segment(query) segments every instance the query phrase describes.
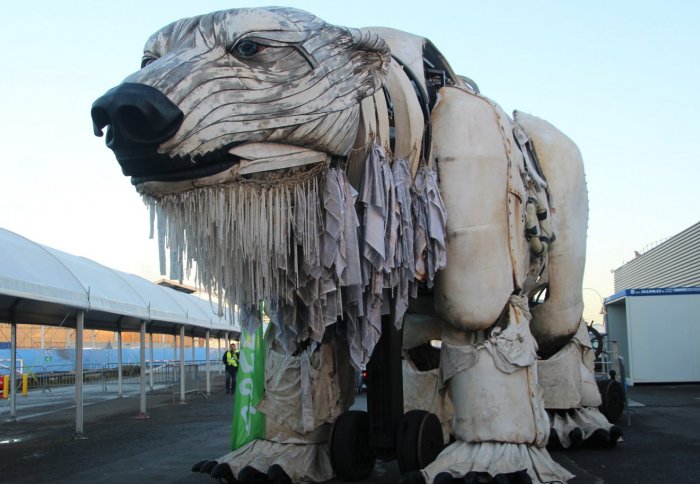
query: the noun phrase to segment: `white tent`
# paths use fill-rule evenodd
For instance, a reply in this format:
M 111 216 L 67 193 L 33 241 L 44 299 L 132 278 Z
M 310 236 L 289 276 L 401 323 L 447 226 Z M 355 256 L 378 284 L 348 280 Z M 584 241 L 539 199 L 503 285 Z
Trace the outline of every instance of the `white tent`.
M 16 325 L 26 323 L 71 327 L 76 329 L 76 374 L 82 373 L 82 334 L 84 328 L 141 332 L 141 413 L 145 415 L 145 332 L 180 334 L 180 370 L 184 372 L 184 334 L 206 337 L 208 349 L 210 336 L 226 336 L 240 333 L 240 327 L 225 314 L 217 314 L 217 305 L 203 299 L 152 283 L 138 276 L 111 269 L 88 259 L 63 252 L 31 241 L 13 232 L 0 228 L 0 321 L 10 322 L 12 329 L 12 366 L 11 373 L 15 375 L 16 343 Z M 76 378 L 76 433 L 82 435 L 82 379 Z M 11 416 L 14 417 L 15 378 L 12 378 Z M 181 400 L 184 400 L 184 379 L 181 377 Z
M 239 333 L 240 328 L 225 315 L 217 315 L 216 305 L 200 298 L 157 285 L 137 276 L 112 269 L 85 258 L 73 255 L 35 243 L 10 231 L 0 228 L 0 320 L 15 322 L 74 327 L 77 311 L 85 311 L 85 328 L 139 331 L 141 322 L 146 321 L 150 332 L 173 333 L 175 325 L 184 325 L 188 334 L 203 337 L 207 331 L 218 333 L 231 332 Z

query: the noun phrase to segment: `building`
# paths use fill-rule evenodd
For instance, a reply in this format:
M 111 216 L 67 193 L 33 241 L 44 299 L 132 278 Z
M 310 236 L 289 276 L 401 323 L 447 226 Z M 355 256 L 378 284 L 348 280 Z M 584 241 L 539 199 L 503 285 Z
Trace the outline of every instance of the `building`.
M 608 333 L 611 340 L 617 341 L 618 351 L 626 363 L 626 377 L 629 384 L 644 383 L 699 382 L 700 375 L 700 221 L 689 228 L 642 253 L 637 253 L 634 259 L 614 270 L 614 282 L 615 294 L 605 299 Z

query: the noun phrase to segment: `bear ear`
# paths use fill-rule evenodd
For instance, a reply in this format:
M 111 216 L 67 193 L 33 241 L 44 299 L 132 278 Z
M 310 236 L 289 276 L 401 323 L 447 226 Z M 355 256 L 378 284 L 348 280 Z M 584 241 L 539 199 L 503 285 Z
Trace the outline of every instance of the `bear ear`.
M 354 65 L 354 75 L 361 79 L 361 86 L 358 92 L 360 100 L 373 94 L 384 85 L 391 60 L 391 52 L 389 46 L 381 37 L 376 34 L 364 29 L 359 29 L 347 28 L 352 40 L 349 47 Z

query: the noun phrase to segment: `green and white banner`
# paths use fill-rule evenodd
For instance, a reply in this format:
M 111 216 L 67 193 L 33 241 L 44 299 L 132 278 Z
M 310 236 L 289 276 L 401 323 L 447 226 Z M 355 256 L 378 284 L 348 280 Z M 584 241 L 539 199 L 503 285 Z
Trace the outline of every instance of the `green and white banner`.
M 241 332 L 239 363 L 237 376 L 232 431 L 232 450 L 236 450 L 254 439 L 264 437 L 264 414 L 257 412 L 255 407 L 264 397 L 264 340 L 261 307 L 261 321 L 255 333 L 251 335 L 245 331 Z

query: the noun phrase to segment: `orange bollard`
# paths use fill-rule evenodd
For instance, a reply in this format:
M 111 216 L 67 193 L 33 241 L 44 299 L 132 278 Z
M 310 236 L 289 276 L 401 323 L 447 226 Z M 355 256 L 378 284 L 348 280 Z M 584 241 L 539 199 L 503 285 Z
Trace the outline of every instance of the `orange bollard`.
M 28 376 L 27 374 L 23 374 L 22 377 L 22 394 L 23 396 L 27 396 L 28 388 Z
M 3 398 L 7 399 L 9 394 L 10 378 L 9 374 L 4 376 L 3 393 Z

